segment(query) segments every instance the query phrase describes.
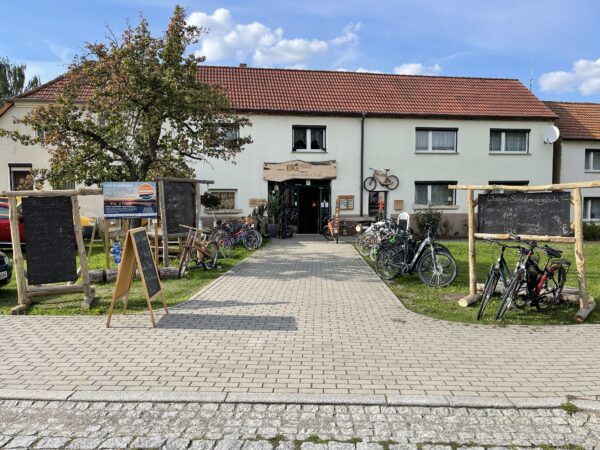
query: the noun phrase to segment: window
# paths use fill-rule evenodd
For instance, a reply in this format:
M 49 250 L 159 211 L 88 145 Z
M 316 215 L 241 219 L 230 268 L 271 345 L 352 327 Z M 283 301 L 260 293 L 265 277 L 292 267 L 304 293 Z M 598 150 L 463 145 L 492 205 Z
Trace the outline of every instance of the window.
M 325 142 L 325 127 L 321 126 L 317 127 L 293 126 L 293 151 L 301 150 L 310 151 L 326 151 Z
M 223 124 L 216 126 L 215 130 L 215 134 L 212 138 L 210 137 L 205 138 L 204 145 L 209 148 L 218 149 L 222 149 L 227 146 L 219 145 L 219 139 L 222 138 L 225 144 L 234 143 L 239 139 L 239 127 Z
M 52 188 L 55 190 L 74 190 L 76 186 L 74 181 L 64 181 L 60 182 L 56 182 L 52 183 Z
M 387 191 L 372 191 L 374 192 L 369 192 L 368 213 L 370 217 L 375 217 L 379 211 L 381 206 L 383 206 L 383 211 L 384 217 L 387 217 Z
M 45 135 L 45 131 L 42 129 L 36 129 L 35 134 L 36 134 L 36 138 L 42 141 L 44 139 Z
M 600 197 L 596 198 L 584 198 L 584 205 L 583 220 L 590 221 L 600 221 Z
M 488 184 L 491 185 L 499 185 L 518 186 L 527 186 L 529 185 L 529 181 L 504 181 L 490 180 Z M 510 190 L 494 190 L 493 193 L 499 193 L 510 192 Z
M 437 152 L 456 152 L 457 148 L 457 129 L 432 129 L 416 128 L 416 152 L 423 152 L 430 151 Z
M 10 186 L 11 190 L 33 190 L 33 182 L 30 176 L 32 172 L 32 164 L 9 164 L 10 182 Z
M 221 201 L 219 206 L 214 209 L 219 210 L 231 210 L 235 209 L 236 190 L 209 190 L 210 193 L 220 198 Z
M 9 212 L 8 207 L 4 206 L 0 206 L 0 219 L 8 219 L 9 217 Z
M 421 205 L 438 206 L 442 206 L 455 205 L 455 191 L 448 188 L 448 185 L 456 184 L 456 181 L 442 181 L 438 182 L 415 182 L 415 204 Z
M 490 132 L 490 143 L 489 152 L 494 153 L 504 152 L 507 153 L 528 153 L 528 144 L 529 130 L 498 130 L 492 129 Z
M 592 172 L 600 172 L 600 150 L 586 150 L 585 155 L 585 171 Z

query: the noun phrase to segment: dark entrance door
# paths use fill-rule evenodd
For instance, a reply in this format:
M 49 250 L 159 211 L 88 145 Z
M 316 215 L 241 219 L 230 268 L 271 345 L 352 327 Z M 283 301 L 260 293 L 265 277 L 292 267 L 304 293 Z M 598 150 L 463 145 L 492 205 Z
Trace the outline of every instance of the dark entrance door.
M 314 186 L 301 186 L 298 190 L 298 233 L 318 233 L 320 203 L 321 199 L 319 187 Z

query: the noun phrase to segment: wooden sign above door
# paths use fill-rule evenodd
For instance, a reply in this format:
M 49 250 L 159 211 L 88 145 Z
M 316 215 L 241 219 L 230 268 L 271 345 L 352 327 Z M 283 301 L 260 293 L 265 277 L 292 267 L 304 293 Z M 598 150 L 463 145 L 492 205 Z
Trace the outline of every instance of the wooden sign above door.
M 291 161 L 278 163 L 264 163 L 263 172 L 263 178 L 267 181 L 281 182 L 293 179 L 305 179 L 316 180 L 335 179 L 337 175 L 336 160 L 316 162 L 309 162 L 298 160 Z

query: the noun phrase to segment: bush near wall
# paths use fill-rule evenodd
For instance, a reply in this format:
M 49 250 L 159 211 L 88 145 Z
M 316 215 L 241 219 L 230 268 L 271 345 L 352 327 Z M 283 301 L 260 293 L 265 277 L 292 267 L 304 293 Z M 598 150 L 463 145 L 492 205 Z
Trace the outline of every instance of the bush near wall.
M 599 224 L 591 223 L 584 223 L 583 227 L 583 231 L 584 239 L 587 240 L 600 240 L 600 226 Z

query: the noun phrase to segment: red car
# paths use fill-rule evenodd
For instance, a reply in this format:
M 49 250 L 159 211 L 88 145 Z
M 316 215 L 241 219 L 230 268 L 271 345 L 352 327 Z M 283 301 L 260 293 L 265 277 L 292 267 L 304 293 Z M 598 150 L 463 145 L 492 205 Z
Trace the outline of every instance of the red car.
M 0 245 L 11 245 L 11 235 L 9 217 L 9 211 L 7 203 L 0 202 Z M 21 213 L 19 215 L 19 230 L 21 242 L 24 242 L 24 225 Z

